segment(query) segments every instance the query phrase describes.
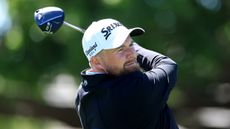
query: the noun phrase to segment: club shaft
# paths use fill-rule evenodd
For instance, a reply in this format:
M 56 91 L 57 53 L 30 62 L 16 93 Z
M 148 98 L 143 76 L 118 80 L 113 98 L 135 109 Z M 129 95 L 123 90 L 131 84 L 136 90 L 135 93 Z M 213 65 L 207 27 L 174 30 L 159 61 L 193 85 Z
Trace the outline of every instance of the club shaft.
M 65 21 L 64 20 L 64 25 L 68 26 L 84 34 L 85 30 L 85 29 L 75 26 Z

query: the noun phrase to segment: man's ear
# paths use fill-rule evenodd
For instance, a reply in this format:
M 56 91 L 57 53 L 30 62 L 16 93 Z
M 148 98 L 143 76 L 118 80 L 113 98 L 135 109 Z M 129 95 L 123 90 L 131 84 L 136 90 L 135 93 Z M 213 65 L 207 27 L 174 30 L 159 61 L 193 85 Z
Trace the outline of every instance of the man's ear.
M 91 57 L 90 62 L 91 68 L 94 70 L 102 72 L 106 72 L 104 67 L 103 64 L 99 58 L 95 57 Z

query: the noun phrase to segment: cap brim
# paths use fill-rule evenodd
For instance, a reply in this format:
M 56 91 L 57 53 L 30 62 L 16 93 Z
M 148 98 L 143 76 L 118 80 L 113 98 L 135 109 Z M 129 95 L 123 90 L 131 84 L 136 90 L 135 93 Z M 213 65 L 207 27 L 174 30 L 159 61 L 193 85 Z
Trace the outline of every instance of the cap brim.
M 137 36 L 141 35 L 145 33 L 144 29 L 143 29 L 139 27 L 136 27 L 128 30 L 130 30 L 130 36 L 132 37 L 133 36 Z

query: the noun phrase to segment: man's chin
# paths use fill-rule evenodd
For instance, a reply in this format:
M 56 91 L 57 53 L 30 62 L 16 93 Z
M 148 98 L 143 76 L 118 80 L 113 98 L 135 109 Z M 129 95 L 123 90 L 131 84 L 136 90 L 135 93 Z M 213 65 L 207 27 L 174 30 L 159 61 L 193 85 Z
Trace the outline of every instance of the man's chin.
M 141 71 L 141 69 L 138 63 L 133 63 L 135 64 L 128 65 L 124 65 L 122 70 L 107 70 L 109 74 L 116 76 L 118 76 L 126 74 L 137 71 Z
M 140 66 L 136 63 L 131 65 L 126 65 L 124 66 L 124 70 L 129 73 L 130 72 L 140 71 Z

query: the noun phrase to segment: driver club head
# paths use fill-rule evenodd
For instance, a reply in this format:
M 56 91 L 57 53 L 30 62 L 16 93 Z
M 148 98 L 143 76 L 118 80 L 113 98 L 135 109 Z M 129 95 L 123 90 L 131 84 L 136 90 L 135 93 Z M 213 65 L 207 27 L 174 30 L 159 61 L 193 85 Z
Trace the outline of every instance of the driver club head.
M 40 29 L 44 32 L 49 33 L 47 34 L 52 34 L 56 32 L 62 25 L 64 21 L 64 16 L 65 18 L 64 12 L 61 8 L 55 7 L 46 7 L 39 9 L 34 12 L 34 18 L 36 23 Z

